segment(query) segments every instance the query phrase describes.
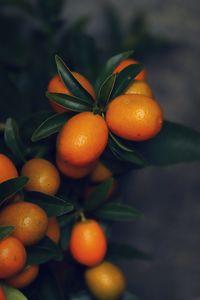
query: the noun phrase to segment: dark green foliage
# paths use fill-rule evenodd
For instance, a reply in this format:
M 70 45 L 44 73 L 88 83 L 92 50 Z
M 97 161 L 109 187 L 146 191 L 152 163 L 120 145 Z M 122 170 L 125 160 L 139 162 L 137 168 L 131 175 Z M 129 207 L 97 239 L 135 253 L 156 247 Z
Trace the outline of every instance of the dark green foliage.
M 12 226 L 0 226 L 0 241 L 12 234 L 12 233 L 14 229 L 14 227 Z
M 18 192 L 22 190 L 28 181 L 28 178 L 26 177 L 20 177 L 12 179 L 11 179 L 4 182 L 0 184 L 0 206 L 9 198 L 14 195 Z
M 12 154 L 13 159 L 19 171 L 26 160 L 35 157 L 43 157 L 55 163 L 55 155 L 56 135 L 65 123 L 69 119 L 79 112 L 86 111 L 93 111 L 104 117 L 110 101 L 122 94 L 142 68 L 139 64 L 128 67 L 118 74 L 111 73 L 122 60 L 132 56 L 139 58 L 157 53 L 163 53 L 173 47 L 166 39 L 153 36 L 149 33 L 145 15 L 139 14 L 133 21 L 126 32 L 122 25 L 117 12 L 107 5 L 105 9 L 105 16 L 108 35 L 106 45 L 100 56 L 95 39 L 86 33 L 86 28 L 89 18 L 84 16 L 70 26 L 61 16 L 65 0 L 39 0 L 35 1 L 15 0 L 0 0 L 0 37 L 2 46 L 0 50 L 0 81 L 1 91 L 0 95 L 1 109 L 0 122 L 6 122 L 4 136 L 0 134 L 0 142 L 1 152 Z M 76 263 L 70 255 L 68 249 L 71 231 L 74 224 L 84 212 L 88 218 L 97 218 L 103 226 L 108 237 L 108 247 L 107 258 L 112 260 L 119 259 L 140 259 L 149 260 L 151 256 L 130 245 L 113 242 L 111 237 L 113 222 L 131 222 L 140 219 L 143 214 L 114 195 L 111 201 L 106 198 L 109 190 L 114 182 L 112 178 L 96 186 L 85 200 L 84 191 L 89 184 L 88 178 L 80 181 L 75 181 L 62 177 L 61 188 L 56 196 L 50 196 L 34 192 L 29 193 L 25 192 L 25 200 L 35 203 L 44 209 L 49 217 L 56 216 L 61 228 L 61 239 L 59 245 L 55 244 L 52 240 L 46 237 L 37 244 L 27 248 L 28 258 L 27 264 L 41 264 L 40 276 L 33 285 L 24 291 L 29 299 L 70 300 L 92 300 L 91 295 L 86 291 L 83 275 L 85 268 Z M 151 165 L 158 166 L 166 166 L 183 162 L 200 161 L 200 133 L 190 128 L 169 121 L 165 121 L 161 132 L 154 138 L 145 142 L 129 142 L 119 138 L 110 132 L 108 146 L 100 159 L 112 170 L 114 176 L 134 169 L 145 168 Z M 19 177 L 0 184 L 0 206 L 8 203 L 10 197 L 22 191 L 28 180 L 26 177 Z M 49 80 L 56 72 L 56 64 L 58 72 L 64 83 L 74 96 L 51 93 L 45 93 Z M 90 94 L 77 82 L 70 70 L 82 73 L 95 85 L 97 97 L 95 104 Z M 70 112 L 59 114 L 52 114 L 48 103 L 48 99 L 70 110 Z M 8 300 L 22 300 L 26 299 L 19 291 L 6 287 Z M 59 274 L 53 264 L 61 262 L 68 264 L 64 271 L 64 282 L 63 286 L 59 279 Z M 14 228 L 10 226 L 0 226 L 0 240 L 12 234 Z M 138 300 L 138 298 L 126 291 L 120 299 L 125 300 Z M 15 12 L 12 16 L 8 15 L 1 9 L 7 6 L 15 7 Z M 101 69 L 98 62 L 114 54 Z M 56 52 L 58 55 L 55 63 L 53 59 Z M 121 53 L 116 55 L 120 49 Z

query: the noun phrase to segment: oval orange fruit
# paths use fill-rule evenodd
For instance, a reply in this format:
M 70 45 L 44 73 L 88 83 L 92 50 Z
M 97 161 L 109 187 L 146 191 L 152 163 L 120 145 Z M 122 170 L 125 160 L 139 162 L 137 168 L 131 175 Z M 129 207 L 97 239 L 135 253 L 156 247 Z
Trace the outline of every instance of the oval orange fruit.
M 12 179 L 18 177 L 18 173 L 16 168 L 14 164 L 6 155 L 2 154 L 0 154 L 0 183 L 1 183 L 10 179 Z
M 126 286 L 126 282 L 125 277 L 121 270 L 115 265 L 109 262 L 105 261 L 104 262 L 97 266 L 87 269 L 85 273 L 85 279 L 87 286 L 91 293 L 95 298 L 95 299 L 102 300 L 118 300 L 124 291 Z
M 7 278 L 14 275 L 19 272 L 24 268 L 26 262 L 27 256 L 26 251 L 23 245 L 19 240 L 14 237 L 9 236 L 1 241 L 0 242 L 0 278 L 3 279 Z
M 61 130 L 58 136 L 57 143 L 57 151 L 60 158 L 65 161 L 73 165 L 81 166 L 89 164 L 96 161 L 102 153 L 107 145 L 108 137 L 108 129 L 105 120 L 99 115 L 95 114 L 91 112 L 83 112 L 76 115 L 69 120 L 65 124 Z
M 29 285 L 35 280 L 38 275 L 39 271 L 39 266 L 37 265 L 33 265 L 25 267 L 22 271 L 11 277 L 7 278 L 6 283 L 14 288 L 20 289 L 24 288 Z
M 59 188 L 60 184 L 60 176 L 58 171 L 54 165 L 49 161 L 45 159 L 38 158 L 34 158 L 26 162 L 23 167 L 21 173 L 24 176 L 28 176 L 29 180 L 25 187 L 26 190 L 39 192 L 51 195 L 55 195 L 57 192 Z
M 140 80 L 134 80 L 129 86 L 125 92 L 125 94 L 135 94 L 142 95 L 152 98 L 153 96 L 152 90 L 151 89 L 147 82 Z
M 126 94 L 128 95 L 122 95 L 114 99 L 109 105 L 106 114 L 106 121 L 110 130 L 118 136 L 125 139 L 133 141 L 142 141 L 147 140 L 155 136 L 160 130 L 162 126 L 163 119 L 163 115 L 160 107 L 158 103 L 152 99 L 146 96 L 138 95 Z
M 96 162 L 93 162 L 87 165 L 82 166 L 78 166 L 67 163 L 69 162 L 63 161 L 57 154 L 56 160 L 57 166 L 61 173 L 64 175 L 74 179 L 79 179 L 84 177 L 88 175 L 94 168 L 96 164 Z
M 103 259 L 106 253 L 107 247 L 107 240 L 104 232 L 102 228 L 99 223 L 91 219 L 86 220 L 78 222 L 79 223 L 75 224 L 72 230 L 70 240 L 70 249 L 71 253 L 75 260 L 84 265 L 89 266 L 93 266 L 99 264 Z
M 14 226 L 15 228 L 12 235 L 21 241 L 25 246 L 29 246 L 35 244 L 41 240 L 45 235 L 47 230 L 48 224 L 48 219 L 46 214 L 44 210 L 38 206 L 32 203 L 26 202 L 18 202 L 9 205 L 2 209 L 0 213 L 0 225 L 9 226 Z

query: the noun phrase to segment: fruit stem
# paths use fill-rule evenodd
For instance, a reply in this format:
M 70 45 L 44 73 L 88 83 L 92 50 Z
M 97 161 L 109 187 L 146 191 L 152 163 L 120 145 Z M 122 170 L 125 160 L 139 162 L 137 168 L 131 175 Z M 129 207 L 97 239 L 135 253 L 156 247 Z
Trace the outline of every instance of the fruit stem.
M 82 222 L 85 222 L 86 220 L 86 218 L 82 210 L 81 212 L 80 210 L 79 215 L 80 217 Z
M 95 114 L 99 114 L 99 108 L 96 104 L 93 108 L 93 113 Z
M 93 108 L 93 112 L 95 115 L 97 114 L 101 115 L 104 119 L 105 115 L 104 110 L 103 108 L 98 106 L 99 105 L 94 105 Z

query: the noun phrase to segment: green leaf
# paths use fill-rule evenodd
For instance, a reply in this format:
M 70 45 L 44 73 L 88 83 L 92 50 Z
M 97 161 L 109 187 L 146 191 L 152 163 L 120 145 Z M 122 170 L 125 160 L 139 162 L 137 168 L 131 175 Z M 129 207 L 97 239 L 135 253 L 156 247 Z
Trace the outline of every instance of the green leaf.
M 109 202 L 111 203 L 107 203 L 102 207 L 95 212 L 95 215 L 100 218 L 107 220 L 114 221 L 125 221 L 129 222 L 134 221 L 142 217 L 143 216 L 141 212 L 130 206 L 119 203 L 113 202 Z
M 6 121 L 4 136 L 5 142 L 8 147 L 17 158 L 18 159 L 23 162 L 25 162 L 26 161 L 23 148 L 25 148 L 24 147 L 21 140 L 19 132 L 19 128 L 18 128 L 17 124 L 14 119 L 8 118 Z
M 113 184 L 114 179 L 112 178 L 111 178 L 107 180 L 98 185 L 90 194 L 89 192 L 89 196 L 86 198 L 84 207 L 82 208 L 87 212 L 92 211 L 96 209 L 103 204 L 107 196 L 109 191 Z
M 48 137 L 53 134 L 57 133 L 62 127 L 72 116 L 71 114 L 67 113 L 62 113 L 60 114 L 56 114 L 48 118 L 40 124 L 40 126 L 34 131 L 32 136 L 31 139 L 34 142 L 44 139 Z
M 53 242 L 50 238 L 46 236 L 46 237 L 43 238 L 38 244 L 27 248 L 27 265 L 38 264 L 42 264 L 54 259 L 55 260 L 59 261 L 63 259 L 63 255 L 61 250 L 58 246 L 58 245 Z
M 87 103 L 81 99 L 70 95 L 58 93 L 48 93 L 47 91 L 46 95 L 50 100 L 60 105 L 65 108 L 69 109 L 69 110 L 77 112 L 90 111 L 92 110 L 92 103 L 90 104 Z
M 28 201 L 38 205 L 45 210 L 48 216 L 49 217 L 60 216 L 65 214 L 71 212 L 74 208 L 72 204 L 67 202 L 60 198 L 55 196 L 52 196 L 45 194 L 37 192 L 29 192 L 31 193 L 27 193 L 27 197 Z
M 166 166 L 184 162 L 200 161 L 200 132 L 179 124 L 167 121 L 165 121 L 161 130 L 159 134 L 155 137 L 148 141 L 143 142 L 133 143 L 133 145 L 137 151 L 142 154 L 142 155 L 151 165 Z
M 109 139 L 108 143 L 109 147 L 112 152 L 119 160 L 123 160 L 124 161 L 129 162 L 138 166 L 143 167 L 147 165 L 147 163 L 143 157 L 139 152 L 134 149 L 133 144 L 131 149 L 130 147 L 126 146 L 125 141 L 123 144 L 122 140 L 113 135 L 110 131 L 109 134 Z
M 76 213 L 70 213 L 72 214 L 67 214 L 60 216 L 59 215 L 57 219 L 58 221 L 60 226 L 63 227 L 68 226 L 69 223 L 73 223 L 76 217 Z
M 125 59 L 126 59 L 132 55 L 134 51 L 128 51 L 116 55 L 110 58 L 107 62 L 105 66 L 100 73 L 100 74 L 96 82 L 96 87 L 98 91 L 100 87 L 107 77 L 111 75 L 114 70 L 118 65 L 119 63 Z
M 14 228 L 13 226 L 0 226 L 0 241 L 6 237 L 8 237 L 13 232 Z
M 111 242 L 110 244 L 109 242 L 107 254 L 108 256 L 113 258 L 128 259 L 135 259 L 146 260 L 150 260 L 152 259 L 151 256 L 144 252 L 128 244 Z
M 26 177 L 18 177 L 6 181 L 0 184 L 0 205 L 2 205 L 5 201 L 6 199 L 10 198 L 10 197 L 18 192 L 23 189 L 23 187 L 27 184 L 28 180 L 28 178 Z
M 114 87 L 117 75 L 116 74 L 112 74 L 105 80 L 100 88 L 98 96 L 98 103 L 104 107 L 106 106 L 110 99 L 111 93 L 112 95 L 113 87 Z
M 22 295 L 22 292 L 17 289 L 13 288 L 12 287 L 7 285 L 3 283 L 1 283 L 1 285 L 3 288 L 4 292 L 6 296 L 6 300 L 28 300 L 28 297 L 27 299 L 23 293 Z
M 65 64 L 61 58 L 57 55 L 56 55 L 55 59 L 56 61 L 58 72 L 62 80 L 65 85 L 74 96 L 78 98 L 82 99 L 82 101 L 88 104 L 90 104 L 94 102 L 94 100 L 91 95 L 87 92 L 75 78 L 69 69 Z
M 142 70 L 142 66 L 139 64 L 133 64 L 128 66 L 120 72 L 117 76 L 114 88 L 113 89 L 111 97 L 113 99 L 120 95 L 122 95 L 126 90 L 130 84 L 134 79 L 140 72 Z
M 48 111 L 39 111 L 29 115 L 28 115 L 22 123 L 20 127 L 20 132 L 23 139 L 23 140 L 27 140 L 30 141 L 30 136 L 32 136 L 35 129 L 36 128 L 41 125 L 41 123 L 45 121 L 48 118 L 52 116 L 52 113 Z

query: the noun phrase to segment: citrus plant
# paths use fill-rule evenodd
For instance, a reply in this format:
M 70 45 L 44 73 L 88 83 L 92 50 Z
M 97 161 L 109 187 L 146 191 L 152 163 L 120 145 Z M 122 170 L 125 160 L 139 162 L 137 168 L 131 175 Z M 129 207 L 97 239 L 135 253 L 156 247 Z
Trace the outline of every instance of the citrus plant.
M 133 52 L 129 51 L 110 58 L 102 69 L 96 80 L 96 84 L 93 88 L 88 80 L 69 68 L 60 57 L 56 56 L 57 73 L 48 84 L 46 95 L 52 112 L 38 112 L 29 118 L 19 126 L 14 119 L 10 118 L 3 124 L 4 140 L 1 147 L 0 164 L 0 296 L 9 299 L 46 299 L 53 300 L 76 299 L 125 300 L 138 298 L 127 291 L 125 275 L 117 265 L 117 258 L 132 259 L 150 259 L 149 255 L 128 244 L 123 244 L 112 240 L 112 227 L 115 222 L 134 222 L 144 215 L 131 205 L 127 205 L 117 191 L 117 179 L 129 170 L 146 168 L 150 166 L 166 166 L 182 162 L 200 161 L 200 133 L 184 126 L 164 120 L 162 109 L 153 96 L 151 89 L 146 82 L 146 72 L 140 64 L 131 58 Z M 142 74 L 142 78 L 137 76 Z

